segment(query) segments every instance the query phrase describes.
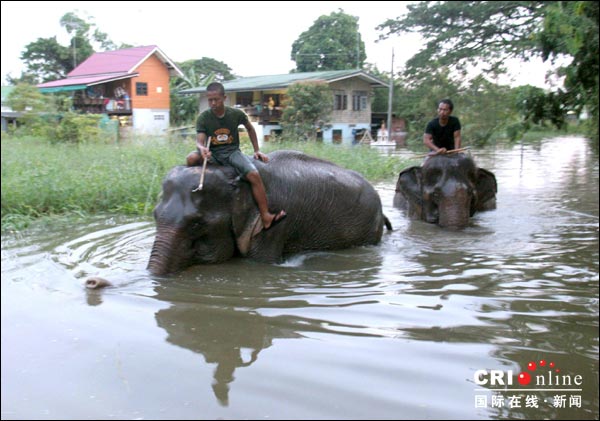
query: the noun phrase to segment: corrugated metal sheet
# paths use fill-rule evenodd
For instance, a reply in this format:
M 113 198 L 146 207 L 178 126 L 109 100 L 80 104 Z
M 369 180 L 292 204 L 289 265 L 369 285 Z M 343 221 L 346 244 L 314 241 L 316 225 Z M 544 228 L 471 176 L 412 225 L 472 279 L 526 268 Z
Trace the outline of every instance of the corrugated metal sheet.
M 363 71 L 354 69 L 354 70 L 327 71 L 317 72 L 290 73 L 290 74 L 260 76 L 241 78 L 223 82 L 226 92 L 237 92 L 276 89 L 286 88 L 293 83 L 303 81 L 315 81 L 322 80 L 329 83 L 353 77 L 358 77 L 364 79 L 373 85 L 388 87 L 387 83 Z M 191 94 L 202 93 L 206 91 L 206 86 L 179 91 L 179 94 Z

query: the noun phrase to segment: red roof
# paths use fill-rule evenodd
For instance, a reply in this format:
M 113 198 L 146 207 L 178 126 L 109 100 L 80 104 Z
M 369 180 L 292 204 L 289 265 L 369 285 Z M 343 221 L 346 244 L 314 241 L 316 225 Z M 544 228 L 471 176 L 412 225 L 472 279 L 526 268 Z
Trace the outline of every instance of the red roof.
M 95 53 L 74 69 L 67 75 L 68 78 L 77 76 L 101 74 L 120 72 L 131 72 L 156 50 L 158 46 L 146 46 L 105 52 Z
M 37 85 L 39 88 L 43 88 L 74 85 L 89 85 L 137 76 L 135 72 L 136 68 L 140 65 L 149 57 L 154 54 L 173 72 L 183 76 L 181 70 L 155 45 L 147 46 L 95 53 L 70 72 L 65 79 L 48 82 Z
M 65 79 L 47 82 L 37 85 L 38 88 L 45 88 L 76 85 L 84 85 L 88 86 L 101 83 L 104 83 L 116 80 L 131 78 L 138 75 L 138 73 L 119 72 L 118 73 L 99 75 L 75 77 L 70 77 Z

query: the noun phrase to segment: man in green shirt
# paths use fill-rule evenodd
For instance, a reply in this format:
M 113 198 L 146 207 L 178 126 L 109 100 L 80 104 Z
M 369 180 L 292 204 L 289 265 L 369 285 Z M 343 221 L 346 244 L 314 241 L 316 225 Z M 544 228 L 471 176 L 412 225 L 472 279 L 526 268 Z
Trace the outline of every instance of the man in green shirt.
M 257 136 L 254 128 L 243 111 L 225 105 L 225 93 L 223 85 L 217 82 L 213 82 L 207 86 L 207 94 L 209 109 L 200 114 L 196 123 L 197 139 L 196 143 L 198 150 L 191 153 L 187 156 L 187 166 L 200 165 L 204 159 L 212 159 L 222 165 L 227 165 L 235 168 L 239 175 L 250 183 L 253 196 L 258 206 L 263 225 L 263 229 L 267 230 L 287 216 L 284 209 L 275 214 L 269 212 L 266 193 L 262 179 L 258 171 L 250 159 L 240 151 L 239 124 L 245 125 L 254 149 L 254 158 L 268 163 L 268 157 L 259 150 Z M 210 149 L 207 145 L 210 140 Z

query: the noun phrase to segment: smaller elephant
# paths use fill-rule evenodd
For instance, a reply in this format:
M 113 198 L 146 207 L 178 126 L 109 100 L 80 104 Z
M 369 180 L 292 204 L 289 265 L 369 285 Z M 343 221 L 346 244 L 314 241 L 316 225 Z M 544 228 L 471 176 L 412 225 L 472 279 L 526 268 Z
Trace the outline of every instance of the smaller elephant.
M 468 225 L 469 219 L 475 212 L 495 209 L 496 203 L 497 184 L 494 174 L 487 170 L 477 167 L 472 157 L 462 154 L 454 155 L 436 155 L 429 158 L 425 161 L 422 167 L 411 167 L 404 170 L 399 174 L 394 201 L 394 207 L 405 209 L 410 217 L 421 219 L 430 223 L 436 223 L 442 227 L 461 228 Z

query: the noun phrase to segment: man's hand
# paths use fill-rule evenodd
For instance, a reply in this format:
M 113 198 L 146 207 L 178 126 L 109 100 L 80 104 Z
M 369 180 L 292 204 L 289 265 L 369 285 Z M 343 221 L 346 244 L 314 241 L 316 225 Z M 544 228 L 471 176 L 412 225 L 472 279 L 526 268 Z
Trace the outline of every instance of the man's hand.
M 259 151 L 255 151 L 257 152 L 254 152 L 254 158 L 266 163 L 269 159 L 266 155 Z
M 208 147 L 200 146 L 200 153 L 202 157 L 204 160 L 208 160 L 211 156 L 211 153 Z
M 437 151 L 436 150 L 434 155 L 445 154 L 447 151 L 447 149 L 443 147 L 441 149 L 440 147 Z

